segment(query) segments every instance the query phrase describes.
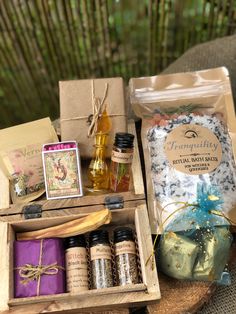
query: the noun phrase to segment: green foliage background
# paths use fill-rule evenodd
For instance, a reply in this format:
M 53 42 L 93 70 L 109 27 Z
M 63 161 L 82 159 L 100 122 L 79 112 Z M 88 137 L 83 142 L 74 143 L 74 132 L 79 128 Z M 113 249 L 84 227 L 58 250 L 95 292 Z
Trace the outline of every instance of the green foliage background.
M 58 81 L 62 80 L 82 78 L 122 76 L 127 80 L 133 76 L 141 76 L 157 74 L 186 50 L 196 44 L 234 33 L 236 29 L 236 0 L 0 0 L 0 128 L 50 115 L 52 119 L 59 116 Z

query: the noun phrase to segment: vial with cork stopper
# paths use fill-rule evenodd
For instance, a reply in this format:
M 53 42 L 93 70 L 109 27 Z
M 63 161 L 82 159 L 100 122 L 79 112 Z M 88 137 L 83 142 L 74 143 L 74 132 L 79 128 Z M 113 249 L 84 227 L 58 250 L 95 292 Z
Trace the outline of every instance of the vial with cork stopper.
M 133 156 L 133 147 L 134 135 L 129 133 L 116 133 L 111 157 L 110 176 L 110 189 L 115 192 L 125 192 L 129 190 L 130 177 L 131 173 L 131 168 Z

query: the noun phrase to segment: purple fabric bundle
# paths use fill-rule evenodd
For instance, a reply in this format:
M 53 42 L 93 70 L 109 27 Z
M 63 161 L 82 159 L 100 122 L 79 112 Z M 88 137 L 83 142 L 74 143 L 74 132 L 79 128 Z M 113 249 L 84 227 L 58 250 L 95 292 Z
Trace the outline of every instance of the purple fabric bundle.
M 46 295 L 64 293 L 65 291 L 65 272 L 64 251 L 62 239 L 52 238 L 54 239 L 33 240 L 27 241 L 14 241 L 14 283 L 15 289 L 14 294 L 16 298 L 25 297 L 30 297 L 40 295 Z M 38 268 L 44 269 L 38 279 L 26 278 L 29 273 L 26 268 L 36 270 Z M 21 275 L 23 272 L 23 278 Z

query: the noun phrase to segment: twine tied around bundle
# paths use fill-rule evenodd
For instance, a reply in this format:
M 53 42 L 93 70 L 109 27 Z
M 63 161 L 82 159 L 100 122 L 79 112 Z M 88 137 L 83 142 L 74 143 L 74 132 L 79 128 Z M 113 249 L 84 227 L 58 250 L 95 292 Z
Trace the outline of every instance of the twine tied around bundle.
M 92 105 L 92 111 L 93 113 L 87 116 L 78 116 L 70 118 L 65 118 L 60 120 L 61 123 L 67 121 L 83 120 L 86 119 L 89 124 L 89 126 L 87 136 L 89 137 L 93 137 L 96 133 L 99 119 L 106 108 L 105 101 L 107 97 L 109 88 L 109 84 L 105 83 L 104 93 L 102 98 L 96 96 L 95 90 L 94 79 L 91 80 L 91 85 Z M 124 116 L 124 114 L 108 114 L 109 117 L 115 117 Z
M 15 270 L 19 270 L 19 275 L 22 279 L 20 282 L 24 285 L 28 284 L 30 281 L 37 280 L 37 296 L 39 296 L 41 280 L 41 276 L 44 275 L 56 275 L 60 269 L 65 271 L 65 268 L 57 264 L 56 262 L 48 265 L 42 265 L 43 247 L 43 240 L 41 240 L 40 243 L 40 247 L 39 264 L 37 265 L 25 264 L 24 266 L 16 267 Z
M 92 107 L 93 111 L 91 123 L 88 130 L 88 137 L 90 137 L 94 136 L 97 130 L 98 120 L 104 111 L 105 109 L 105 101 L 107 97 L 109 84 L 107 82 L 105 85 L 104 94 L 102 99 L 98 97 L 95 96 L 95 93 L 94 80 L 92 80 L 92 86 L 91 84 L 92 94 Z

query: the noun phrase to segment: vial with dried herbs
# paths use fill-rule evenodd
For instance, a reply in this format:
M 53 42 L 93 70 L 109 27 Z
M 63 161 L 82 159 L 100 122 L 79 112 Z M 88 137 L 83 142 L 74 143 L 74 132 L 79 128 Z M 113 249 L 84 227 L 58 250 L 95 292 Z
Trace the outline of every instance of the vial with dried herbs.
M 108 232 L 104 230 L 97 230 L 90 233 L 89 242 L 90 240 L 90 257 L 91 261 L 92 279 L 92 288 L 95 289 L 107 288 L 113 286 L 112 263 L 112 257 L 110 244 L 109 239 Z
M 114 236 L 115 260 L 117 276 L 117 285 L 123 286 L 129 284 L 134 284 L 138 283 L 138 275 L 137 260 L 136 251 L 133 232 L 131 228 L 126 227 L 122 227 L 114 230 Z
M 65 250 L 66 270 L 66 274 L 67 292 L 76 293 L 82 291 L 88 290 L 88 264 L 87 257 L 86 244 L 85 239 L 83 235 L 78 235 L 80 236 L 75 236 L 66 238 L 65 243 Z
M 127 133 L 116 133 L 115 137 L 115 141 L 113 146 L 111 158 L 110 175 L 110 189 L 115 192 L 122 192 L 129 191 L 129 187 L 132 161 L 133 157 L 133 147 L 134 135 Z

